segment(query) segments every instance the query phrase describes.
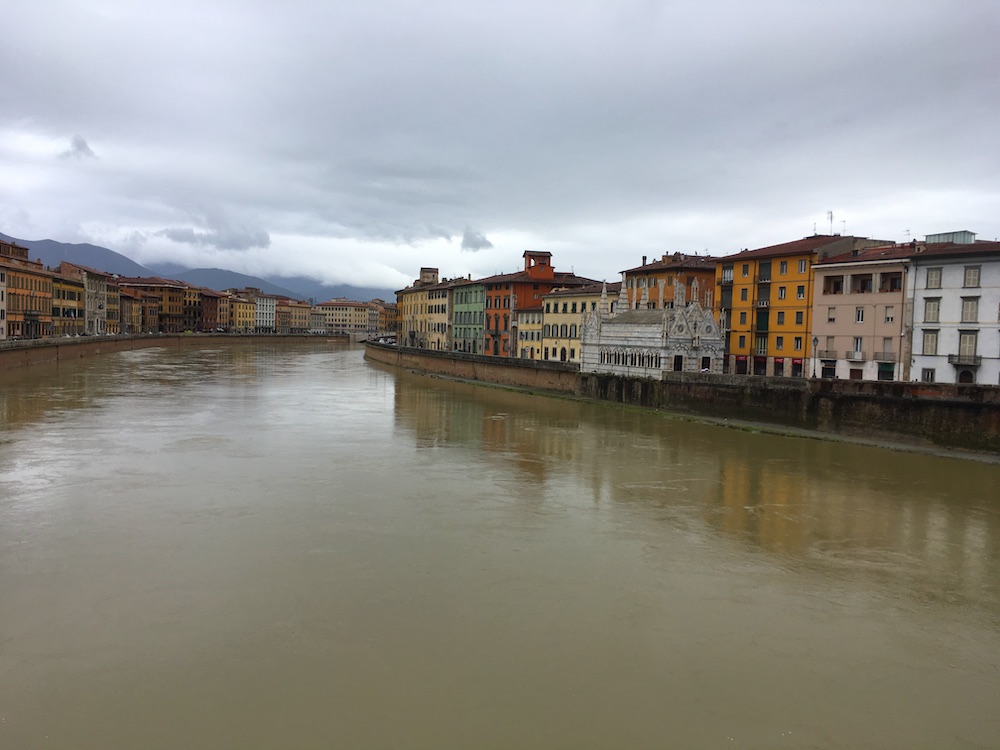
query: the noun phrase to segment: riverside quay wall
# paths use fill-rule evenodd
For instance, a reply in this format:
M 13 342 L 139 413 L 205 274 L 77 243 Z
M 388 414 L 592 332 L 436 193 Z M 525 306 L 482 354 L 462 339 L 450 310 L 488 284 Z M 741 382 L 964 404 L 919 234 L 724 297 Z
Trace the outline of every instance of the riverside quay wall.
M 302 334 L 294 335 L 270 334 L 265 335 L 239 334 L 149 334 L 134 336 L 94 336 L 67 338 L 55 338 L 24 341 L 0 341 L 0 371 L 19 368 L 37 364 L 69 361 L 106 353 L 156 347 L 198 346 L 207 344 L 260 342 L 265 343 L 274 343 L 284 340 L 297 340 L 324 341 L 330 338 Z
M 371 360 L 427 373 L 510 386 L 564 393 L 587 398 L 716 418 L 746 421 L 913 444 L 1000 454 L 1000 387 L 879 381 L 860 381 L 682 373 L 665 373 L 662 380 L 614 375 L 580 373 L 576 366 L 557 362 L 508 359 L 367 344 L 366 357 Z

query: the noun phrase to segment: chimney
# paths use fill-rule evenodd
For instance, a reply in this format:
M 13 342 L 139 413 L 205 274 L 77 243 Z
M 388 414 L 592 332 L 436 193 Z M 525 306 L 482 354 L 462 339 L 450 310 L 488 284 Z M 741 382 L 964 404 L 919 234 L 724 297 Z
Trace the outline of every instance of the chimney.
M 642 256 L 642 266 L 645 266 L 647 263 L 647 256 L 643 255 L 645 256 Z

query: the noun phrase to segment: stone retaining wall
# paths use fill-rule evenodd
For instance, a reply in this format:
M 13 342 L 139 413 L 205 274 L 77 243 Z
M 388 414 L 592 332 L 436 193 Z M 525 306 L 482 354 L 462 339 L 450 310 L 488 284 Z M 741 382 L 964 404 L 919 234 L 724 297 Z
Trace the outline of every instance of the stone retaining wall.
M 589 398 L 713 417 L 753 421 L 840 434 L 879 438 L 922 445 L 1000 453 L 1000 387 L 990 386 L 764 377 L 691 373 L 666 373 L 662 380 L 613 375 L 579 373 L 575 365 L 553 362 L 494 358 L 369 344 L 365 347 L 367 359 L 419 371 L 504 385 L 572 394 Z

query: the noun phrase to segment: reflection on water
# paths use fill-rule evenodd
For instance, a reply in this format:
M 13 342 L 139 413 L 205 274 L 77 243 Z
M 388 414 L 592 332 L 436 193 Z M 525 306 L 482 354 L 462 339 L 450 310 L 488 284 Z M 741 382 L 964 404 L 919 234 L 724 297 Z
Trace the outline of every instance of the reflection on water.
M 0 748 L 198 747 L 990 747 L 1000 735 L 994 698 L 1000 688 L 1000 518 L 995 497 L 1000 466 L 811 440 L 754 434 L 611 405 L 537 397 L 366 365 L 359 350 L 317 344 L 138 351 L 0 376 Z
M 835 570 L 838 576 L 853 574 L 920 597 L 939 597 L 971 606 L 987 605 L 996 611 L 1000 565 L 1000 509 L 994 484 L 1000 476 L 996 466 L 900 453 L 854 445 L 749 433 L 616 407 L 558 399 L 533 398 L 497 389 L 407 375 L 400 377 L 409 387 L 396 389 L 396 420 L 413 431 L 417 445 L 424 448 L 460 445 L 481 451 L 516 480 L 532 485 L 544 481 L 568 463 L 578 468 L 590 501 L 638 509 L 664 523 L 715 530 L 761 550 L 780 555 L 781 565 L 806 565 Z

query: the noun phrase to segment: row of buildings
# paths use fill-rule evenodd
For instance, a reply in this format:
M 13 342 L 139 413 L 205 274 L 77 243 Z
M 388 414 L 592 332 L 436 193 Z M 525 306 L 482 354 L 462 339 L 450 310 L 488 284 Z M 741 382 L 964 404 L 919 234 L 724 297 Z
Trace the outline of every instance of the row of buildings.
M 121 276 L 66 262 L 53 269 L 29 258 L 29 250 L 12 242 L 0 241 L 0 341 L 14 339 L 37 339 L 63 336 L 201 332 L 316 334 L 347 334 L 359 338 L 377 338 L 392 335 L 398 325 L 396 304 L 376 300 L 364 303 L 339 298 L 318 304 L 265 293 L 253 288 L 217 291 L 171 279 Z
M 1000 243 L 979 241 L 971 231 L 932 235 L 903 244 L 857 236 L 819 235 L 720 257 L 674 254 L 621 271 L 621 281 L 610 285 L 553 270 L 551 253 L 525 251 L 522 271 L 479 279 L 439 279 L 438 269 L 424 268 L 414 283 L 397 292 L 400 345 L 500 356 L 579 363 L 584 370 L 653 375 L 663 371 L 704 371 L 767 376 L 1000 384 Z M 634 361 L 650 365 L 637 370 Z

